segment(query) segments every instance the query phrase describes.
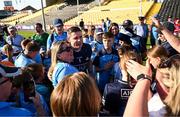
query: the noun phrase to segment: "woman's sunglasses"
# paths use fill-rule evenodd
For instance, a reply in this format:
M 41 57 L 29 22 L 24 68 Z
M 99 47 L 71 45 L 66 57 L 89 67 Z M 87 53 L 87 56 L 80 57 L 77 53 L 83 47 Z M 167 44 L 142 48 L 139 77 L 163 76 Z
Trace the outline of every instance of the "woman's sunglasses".
M 173 65 L 171 64 L 175 64 L 180 61 L 180 54 L 176 54 L 178 55 L 174 55 L 169 58 L 165 61 L 161 63 L 160 64 L 158 67 L 159 68 L 169 68 Z
M 72 48 L 71 46 L 67 46 L 67 47 L 62 49 L 62 50 L 59 51 L 59 53 L 65 52 L 69 52 L 73 49 Z

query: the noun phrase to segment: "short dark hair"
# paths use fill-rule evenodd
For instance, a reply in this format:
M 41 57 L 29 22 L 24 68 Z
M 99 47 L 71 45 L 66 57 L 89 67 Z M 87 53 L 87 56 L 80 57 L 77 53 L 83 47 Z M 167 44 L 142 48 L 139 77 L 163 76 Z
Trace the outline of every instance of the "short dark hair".
M 70 27 L 67 31 L 69 35 L 70 34 L 74 32 L 81 32 L 81 29 L 78 27 L 76 26 L 72 26 L 74 27 Z
M 43 24 L 39 23 L 34 24 L 37 25 L 41 27 L 42 29 L 42 25 Z
M 25 47 L 30 41 L 31 43 L 31 40 L 29 39 L 25 39 L 21 42 L 21 46 Z
M 40 47 L 38 43 L 34 41 L 32 41 L 28 43 L 25 48 L 28 52 L 33 52 L 41 50 L 40 49 Z
M 139 16 L 138 18 L 140 21 L 145 20 L 145 17 L 143 16 Z
M 103 34 L 103 38 L 114 38 L 114 35 L 110 32 L 106 32 Z

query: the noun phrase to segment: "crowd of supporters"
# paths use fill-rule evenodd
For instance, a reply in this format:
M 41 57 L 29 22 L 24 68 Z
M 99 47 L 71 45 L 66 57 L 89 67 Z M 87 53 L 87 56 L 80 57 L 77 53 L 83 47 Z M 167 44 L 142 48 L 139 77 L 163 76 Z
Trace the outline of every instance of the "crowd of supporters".
M 180 116 L 180 80 L 179 76 L 180 72 L 180 28 L 179 30 L 180 23 L 178 18 L 173 23 L 170 17 L 167 22 L 160 23 L 156 17 L 152 17 L 152 25 L 145 24 L 145 17 L 139 16 L 139 24 L 134 25 L 132 21 L 128 19 L 122 22 L 121 26 L 107 18 L 107 23 L 102 19 L 102 27 L 91 25 L 86 28 L 85 23 L 82 18 L 79 26 L 73 26 L 64 31 L 64 25 L 61 19 L 54 19 L 50 34 L 43 31 L 42 23 L 36 23 L 35 26 L 36 33 L 27 39 L 17 33 L 16 27 L 12 26 L 5 28 L 0 27 L 0 83 L 0 116 L 124 116 Z M 152 44 L 147 48 L 148 38 Z

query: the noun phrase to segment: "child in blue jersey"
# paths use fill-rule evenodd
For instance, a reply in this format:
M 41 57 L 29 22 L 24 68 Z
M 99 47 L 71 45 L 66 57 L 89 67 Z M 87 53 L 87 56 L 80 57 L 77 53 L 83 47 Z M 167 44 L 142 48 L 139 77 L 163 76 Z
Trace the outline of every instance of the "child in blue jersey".
M 102 94 L 104 90 L 105 85 L 110 82 L 110 78 L 112 78 L 112 70 L 114 63 L 118 62 L 119 60 L 118 54 L 117 50 L 116 50 L 112 47 L 114 42 L 114 37 L 112 33 L 108 32 L 107 32 L 103 34 L 103 43 L 104 47 L 98 54 L 95 58 L 93 62 L 94 66 L 95 64 L 96 72 L 98 72 L 97 81 L 98 86 L 101 93 Z

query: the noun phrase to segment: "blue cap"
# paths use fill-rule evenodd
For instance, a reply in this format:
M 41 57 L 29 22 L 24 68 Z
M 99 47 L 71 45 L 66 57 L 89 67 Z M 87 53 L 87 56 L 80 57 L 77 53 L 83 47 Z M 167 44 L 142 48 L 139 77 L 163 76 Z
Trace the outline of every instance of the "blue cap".
M 62 26 L 63 26 L 63 23 L 61 19 L 54 19 L 53 24 L 55 27 Z
M 103 34 L 104 33 L 102 28 L 96 28 L 95 33 L 96 35 L 101 34 Z

